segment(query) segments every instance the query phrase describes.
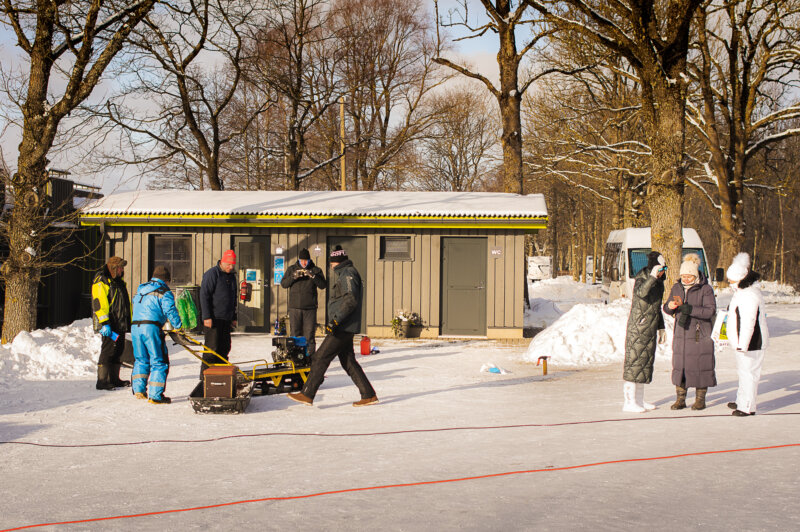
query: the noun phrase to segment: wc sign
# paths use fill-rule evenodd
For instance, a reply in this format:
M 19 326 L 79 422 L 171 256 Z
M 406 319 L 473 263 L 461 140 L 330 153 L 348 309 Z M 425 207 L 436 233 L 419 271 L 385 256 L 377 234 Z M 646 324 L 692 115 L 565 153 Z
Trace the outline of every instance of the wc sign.
M 491 247 L 490 252 L 491 257 L 494 258 L 501 258 L 503 254 L 503 248 L 501 247 Z

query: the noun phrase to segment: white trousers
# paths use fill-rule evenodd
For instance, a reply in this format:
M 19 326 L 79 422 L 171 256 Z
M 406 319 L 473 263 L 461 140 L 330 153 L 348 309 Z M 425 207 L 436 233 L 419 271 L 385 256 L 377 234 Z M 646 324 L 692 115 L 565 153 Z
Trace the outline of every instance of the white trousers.
M 762 350 L 744 352 L 736 351 L 736 358 L 738 377 L 739 382 L 736 400 L 737 409 L 743 412 L 748 413 L 756 412 L 756 404 L 758 384 L 759 383 L 765 351 Z

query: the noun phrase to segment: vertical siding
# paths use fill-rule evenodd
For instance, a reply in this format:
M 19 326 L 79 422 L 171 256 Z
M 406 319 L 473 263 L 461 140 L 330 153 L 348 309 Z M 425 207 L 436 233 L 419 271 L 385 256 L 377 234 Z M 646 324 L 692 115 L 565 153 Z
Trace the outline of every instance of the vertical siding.
M 150 275 L 150 236 L 157 234 L 192 234 L 193 283 L 200 284 L 204 272 L 215 264 L 224 250 L 230 248 L 232 235 L 265 235 L 269 237 L 268 261 L 266 275 L 269 288 L 268 323 L 288 312 L 287 291 L 273 283 L 272 260 L 276 246 L 283 247 L 287 267 L 295 260 L 300 249 L 308 248 L 316 264 L 327 274 L 327 237 L 332 235 L 365 236 L 367 240 L 367 259 L 369 266 L 365 278 L 366 300 L 366 318 L 368 326 L 389 327 L 396 310 L 402 308 L 420 313 L 425 325 L 435 331 L 440 327 L 441 265 L 441 236 L 474 236 L 487 238 L 487 328 L 522 328 L 524 319 L 524 295 L 522 283 L 524 272 L 524 232 L 515 230 L 500 230 L 456 229 L 452 230 L 430 229 L 413 230 L 397 229 L 359 229 L 247 228 L 205 227 L 201 228 L 147 227 L 109 228 L 107 237 L 112 239 L 111 252 L 129 260 L 128 281 L 132 291 Z M 411 235 L 411 261 L 380 261 L 380 236 L 392 234 Z M 324 323 L 326 292 L 319 291 L 318 323 Z M 493 259 L 489 249 L 496 246 L 504 249 L 501 258 Z M 313 249 L 316 244 L 322 249 L 318 254 Z

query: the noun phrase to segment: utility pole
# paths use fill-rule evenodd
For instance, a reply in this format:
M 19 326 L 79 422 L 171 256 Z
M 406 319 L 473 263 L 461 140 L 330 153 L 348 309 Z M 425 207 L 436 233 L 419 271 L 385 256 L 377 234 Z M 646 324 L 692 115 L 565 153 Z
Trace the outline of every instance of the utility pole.
M 345 136 L 345 127 L 344 104 L 344 98 L 343 94 L 340 98 L 340 156 L 341 190 L 346 192 L 346 179 Z

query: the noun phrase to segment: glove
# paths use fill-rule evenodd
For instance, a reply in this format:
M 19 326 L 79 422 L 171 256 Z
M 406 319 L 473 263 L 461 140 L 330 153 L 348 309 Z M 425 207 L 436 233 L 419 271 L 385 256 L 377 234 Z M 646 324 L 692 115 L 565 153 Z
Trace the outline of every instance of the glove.
M 666 263 L 664 258 L 661 254 L 658 257 L 658 264 L 651 269 L 650 275 L 656 278 L 661 271 L 666 270 Z
M 658 329 L 657 332 L 657 340 L 658 344 L 665 344 L 666 342 L 666 333 L 665 329 Z
M 692 310 L 693 307 L 690 305 L 685 303 L 678 307 L 678 311 L 679 309 L 681 313 L 688 315 L 691 314 Z
M 106 324 L 102 326 L 100 330 L 100 334 L 105 337 L 109 337 L 112 335 L 112 331 L 109 324 Z
M 339 324 L 336 319 L 332 319 L 325 327 L 325 330 L 327 334 L 335 334 L 336 331 L 339 325 Z

